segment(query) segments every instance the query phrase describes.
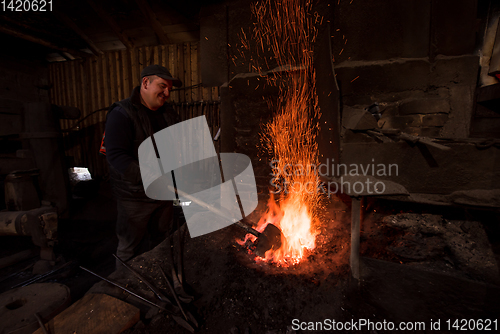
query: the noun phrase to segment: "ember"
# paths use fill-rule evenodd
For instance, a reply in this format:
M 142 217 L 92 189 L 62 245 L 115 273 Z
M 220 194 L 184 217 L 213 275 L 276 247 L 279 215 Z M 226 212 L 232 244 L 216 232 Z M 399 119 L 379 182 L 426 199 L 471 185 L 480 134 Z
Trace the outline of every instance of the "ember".
M 261 139 L 276 163 L 273 183 L 282 191 L 272 191 L 267 210 L 258 223 L 257 230 L 262 231 L 269 222 L 279 227 L 283 233 L 282 246 L 277 250 L 272 249 L 267 252 L 264 259 L 257 257 L 257 261 L 263 260 L 286 266 L 299 263 L 304 257 L 306 249 L 311 250 L 315 248 L 315 240 L 318 233 L 316 213 L 320 205 L 320 194 L 317 190 L 318 180 L 314 166 L 318 165 L 316 136 L 318 129 L 317 121 L 319 114 L 315 85 L 315 72 L 313 66 L 313 46 L 316 36 L 315 24 L 323 19 L 317 14 L 311 14 L 311 3 L 300 0 L 284 0 L 276 1 L 266 0 L 253 5 L 252 12 L 257 19 L 253 33 L 260 52 L 271 50 L 274 58 L 283 70 L 270 79 L 270 84 L 278 85 L 278 79 L 286 81 L 286 87 L 280 86 L 280 92 L 276 107 L 276 117 L 267 125 Z M 272 193 L 280 195 L 276 202 Z M 261 71 L 262 67 L 256 64 L 255 68 Z M 255 237 L 248 235 L 246 239 Z

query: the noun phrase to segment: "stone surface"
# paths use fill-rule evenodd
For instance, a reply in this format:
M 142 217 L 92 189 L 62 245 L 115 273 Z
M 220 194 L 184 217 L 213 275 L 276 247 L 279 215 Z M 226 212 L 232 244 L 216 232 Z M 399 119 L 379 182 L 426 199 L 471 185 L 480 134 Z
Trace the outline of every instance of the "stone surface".
M 361 132 L 362 133 L 356 132 L 351 131 L 353 130 L 346 130 L 344 134 L 343 135 L 342 139 L 344 143 L 348 143 L 369 142 L 375 142 L 375 139 L 365 133 Z
M 446 123 L 448 119 L 448 114 L 430 114 L 432 115 L 427 115 L 423 116 L 422 121 L 422 126 L 427 127 L 437 127 L 444 126 Z
M 465 56 L 449 57 L 440 56 L 436 58 L 436 61 L 433 66 L 431 75 L 429 79 L 430 83 L 436 86 L 451 86 L 452 84 L 463 85 L 476 85 L 479 68 L 479 56 L 475 55 L 463 55 Z
M 416 127 L 422 125 L 422 121 L 423 115 L 409 115 L 405 116 L 401 116 L 383 117 L 379 120 L 379 125 L 384 129 L 403 129 L 409 127 Z
M 424 89 L 420 90 L 394 91 L 383 92 L 364 95 L 360 95 L 344 96 L 344 105 L 354 106 L 358 104 L 369 105 L 375 102 L 377 102 L 382 105 L 383 103 L 399 105 L 404 100 L 434 98 L 449 98 L 448 87 L 442 87 L 428 86 Z M 368 102 L 359 102 L 365 100 Z
M 425 60 L 407 60 L 364 62 L 345 62 L 336 67 L 345 103 L 349 105 L 367 104 L 375 102 L 386 105 L 387 113 L 382 113 L 383 117 L 379 124 L 385 123 L 384 128 L 424 127 L 443 126 L 442 132 L 438 134 L 436 129 L 431 129 L 419 131 L 433 137 L 441 136 L 446 137 L 464 138 L 468 137 L 473 107 L 473 96 L 477 79 L 478 63 L 477 56 L 467 55 L 456 57 L 438 57 L 435 63 L 430 64 Z M 444 114 L 449 113 L 448 121 L 445 116 L 428 117 L 420 120 L 400 117 L 421 114 Z M 352 82 L 354 75 L 360 76 Z
M 470 137 L 478 138 L 500 138 L 500 119 L 496 117 L 494 118 L 476 118 L 472 120 Z
M 40 327 L 34 314 L 38 313 L 41 319 L 48 320 L 54 317 L 70 305 L 71 301 L 70 291 L 68 287 L 62 284 L 56 283 L 36 283 L 31 285 L 10 290 L 0 295 L 0 322 L 2 325 L 2 333 L 32 333 Z
M 383 117 L 388 117 L 395 116 L 399 114 L 399 110 L 398 105 L 397 103 L 386 103 L 382 102 L 382 103 L 380 106 L 380 111 Z
M 448 199 L 457 204 L 478 206 L 487 207 L 500 208 L 500 189 L 487 190 L 479 189 L 474 190 L 464 191 L 457 191 L 447 196 L 447 200 Z
M 473 110 L 474 92 L 475 87 L 471 86 L 450 86 L 450 102 L 451 110 L 449 115 L 449 119 L 442 129 L 441 137 L 462 138 L 467 138 L 469 135 Z
M 429 97 L 422 99 L 413 99 L 405 101 L 402 101 L 399 107 L 399 115 L 420 114 L 448 113 L 450 110 L 450 105 L 448 99 L 442 98 Z
M 429 85 L 430 63 L 425 59 L 418 59 L 416 60 L 405 60 L 385 61 L 371 62 L 349 61 L 344 62 L 335 67 L 341 91 L 343 95 L 367 95 L 379 93 L 398 92 L 413 90 L 425 90 Z
M 359 130 L 367 130 L 374 129 L 378 127 L 377 122 L 374 116 L 369 112 L 363 109 L 357 109 L 345 107 L 343 113 L 342 124 L 346 129 Z
M 404 129 L 404 133 L 405 132 L 412 135 L 422 136 L 425 137 L 436 138 L 440 136 L 441 128 L 442 127 L 408 127 Z

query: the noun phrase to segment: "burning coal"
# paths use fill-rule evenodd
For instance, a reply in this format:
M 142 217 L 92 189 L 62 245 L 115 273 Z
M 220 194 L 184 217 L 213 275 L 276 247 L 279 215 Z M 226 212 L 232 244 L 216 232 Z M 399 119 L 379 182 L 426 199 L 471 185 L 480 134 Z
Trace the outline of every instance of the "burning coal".
M 318 233 L 317 213 L 320 206 L 320 192 L 316 191 L 318 184 L 317 172 L 312 166 L 318 165 L 317 140 L 319 111 L 315 85 L 315 72 L 313 66 L 313 46 L 317 34 L 315 25 L 323 19 L 317 14 L 312 14 L 312 3 L 301 0 L 264 0 L 253 5 L 252 11 L 256 20 L 252 33 L 258 47 L 258 54 L 263 55 L 270 51 L 274 59 L 283 70 L 270 79 L 270 84 L 278 85 L 278 81 L 285 81 L 287 85 L 279 85 L 280 91 L 277 103 L 271 107 L 277 111 L 274 119 L 266 125 L 261 141 L 275 160 L 276 171 L 280 171 L 275 177 L 274 182 L 286 184 L 286 190 L 275 200 L 271 193 L 267 211 L 258 222 L 257 230 L 262 232 L 267 224 L 273 224 L 281 229 L 284 237 L 280 248 L 269 250 L 261 260 L 268 261 L 284 266 L 300 263 L 306 252 L 315 248 L 315 240 Z M 286 166 L 300 166 L 300 171 L 291 170 Z M 252 67 L 262 71 L 262 67 L 255 63 Z M 244 40 L 242 45 L 250 45 Z

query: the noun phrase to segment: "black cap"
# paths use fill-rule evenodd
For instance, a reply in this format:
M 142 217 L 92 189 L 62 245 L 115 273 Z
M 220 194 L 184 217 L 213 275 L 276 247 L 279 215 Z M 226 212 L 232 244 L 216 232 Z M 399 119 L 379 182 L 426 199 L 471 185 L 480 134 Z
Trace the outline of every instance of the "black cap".
M 179 79 L 173 78 L 171 74 L 167 68 L 157 64 L 155 65 L 151 65 L 144 68 L 141 73 L 141 80 L 146 76 L 155 75 L 166 80 L 170 80 L 173 82 L 173 86 L 177 87 L 181 87 L 182 83 Z

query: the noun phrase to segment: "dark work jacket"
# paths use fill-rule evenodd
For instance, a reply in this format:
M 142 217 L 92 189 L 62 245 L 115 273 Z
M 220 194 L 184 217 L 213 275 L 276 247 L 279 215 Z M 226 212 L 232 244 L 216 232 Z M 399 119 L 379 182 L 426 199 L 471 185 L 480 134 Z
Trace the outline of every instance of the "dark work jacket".
M 115 196 L 120 199 L 144 201 L 156 201 L 146 196 L 141 179 L 138 157 L 138 149 L 141 143 L 154 133 L 151 123 L 144 106 L 140 102 L 140 87 L 136 87 L 130 97 L 115 103 L 109 109 L 107 114 L 117 107 L 123 108 L 134 125 L 134 137 L 133 146 L 129 152 L 134 160 L 129 165 L 123 174 L 115 168 L 108 162 L 110 176 L 112 183 Z M 179 116 L 170 104 L 166 103 L 156 111 L 162 113 L 168 127 L 180 121 Z

